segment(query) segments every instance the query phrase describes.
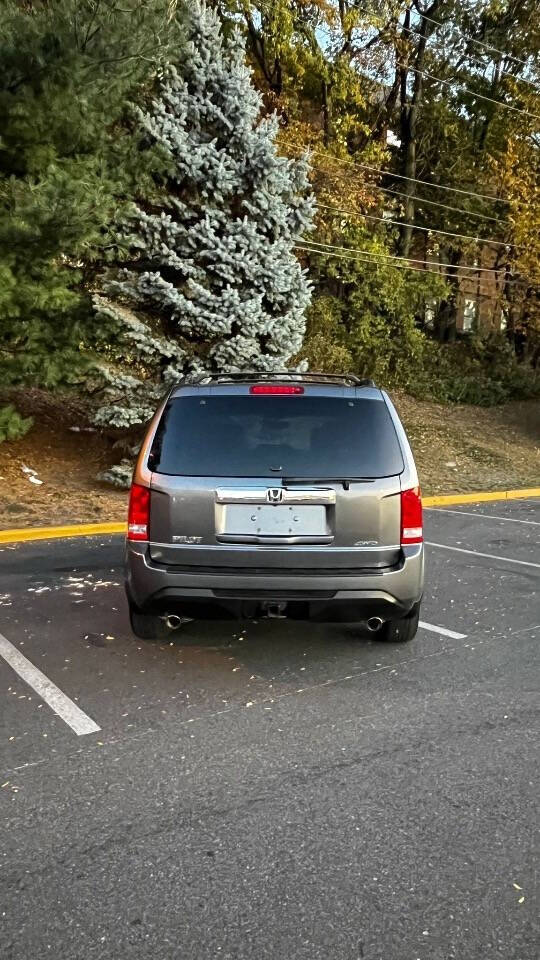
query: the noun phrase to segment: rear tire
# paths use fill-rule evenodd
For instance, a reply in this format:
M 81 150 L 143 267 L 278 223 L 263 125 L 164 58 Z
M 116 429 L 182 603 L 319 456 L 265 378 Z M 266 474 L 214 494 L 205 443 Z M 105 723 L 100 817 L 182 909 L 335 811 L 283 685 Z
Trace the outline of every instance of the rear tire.
M 133 633 L 140 639 L 149 640 L 159 640 L 168 637 L 171 631 L 163 617 L 156 614 L 142 612 L 130 603 L 129 610 L 130 621 Z
M 416 634 L 419 626 L 420 606 L 418 603 L 413 609 L 410 614 L 403 618 L 387 621 L 380 630 L 373 635 L 375 640 L 379 640 L 384 642 L 405 643 L 412 641 Z

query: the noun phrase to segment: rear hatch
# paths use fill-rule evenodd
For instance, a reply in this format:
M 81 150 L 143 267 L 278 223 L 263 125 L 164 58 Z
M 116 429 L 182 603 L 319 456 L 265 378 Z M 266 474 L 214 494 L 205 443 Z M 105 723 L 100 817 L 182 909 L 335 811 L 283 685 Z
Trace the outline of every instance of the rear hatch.
M 400 554 L 400 477 L 404 464 L 393 422 L 379 390 L 308 386 L 295 393 L 254 393 L 252 386 L 181 389 L 168 403 L 154 441 L 148 465 L 152 471 L 150 550 L 154 560 L 171 565 L 242 566 L 248 562 L 273 567 L 385 567 L 396 563 Z

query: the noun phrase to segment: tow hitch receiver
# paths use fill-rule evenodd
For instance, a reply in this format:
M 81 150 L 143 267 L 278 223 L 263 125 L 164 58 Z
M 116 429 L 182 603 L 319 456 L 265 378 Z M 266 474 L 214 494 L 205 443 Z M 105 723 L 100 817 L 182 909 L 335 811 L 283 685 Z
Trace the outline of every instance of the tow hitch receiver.
M 267 602 L 262 605 L 264 616 L 271 619 L 286 619 L 285 611 L 286 607 L 286 602 Z

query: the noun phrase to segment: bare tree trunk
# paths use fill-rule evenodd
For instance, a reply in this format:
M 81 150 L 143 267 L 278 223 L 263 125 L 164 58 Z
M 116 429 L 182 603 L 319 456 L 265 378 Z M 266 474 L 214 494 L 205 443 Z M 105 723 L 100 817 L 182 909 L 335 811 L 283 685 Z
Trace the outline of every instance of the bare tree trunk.
M 450 285 L 450 290 L 448 296 L 440 302 L 434 321 L 434 336 L 440 342 L 456 341 L 457 333 L 457 297 L 459 289 L 459 280 L 457 268 L 461 258 L 461 251 L 453 250 L 447 260 L 447 281 Z
M 352 45 L 352 32 L 350 28 L 346 26 L 347 3 L 343 0 L 339 0 L 338 4 L 338 8 L 341 26 L 344 37 L 344 42 L 341 53 L 349 55 L 350 54 Z
M 331 85 L 324 77 L 321 82 L 321 95 L 322 107 L 323 129 L 323 138 L 325 147 L 329 145 L 331 138 Z
M 386 145 L 386 138 L 387 134 L 400 92 L 401 83 L 400 82 L 400 68 L 396 69 L 394 81 L 389 93 L 380 110 L 374 125 L 371 137 L 374 141 L 379 141 Z
M 414 178 L 416 170 L 416 142 L 415 138 L 416 118 L 416 109 L 409 102 L 407 89 L 408 77 L 408 70 L 405 64 L 400 67 L 400 112 L 401 146 L 403 158 L 402 173 L 405 177 Z M 403 219 L 409 223 L 413 220 L 415 211 L 414 202 L 415 185 L 412 179 L 406 179 L 403 184 L 402 190 L 405 195 Z M 407 226 L 401 226 L 400 231 L 399 254 L 406 257 L 409 255 L 412 235 L 412 228 Z M 410 28 L 410 11 L 407 9 L 404 25 L 404 34 Z M 415 77 L 415 87 L 417 79 L 423 80 L 418 73 Z
M 417 141 L 417 124 L 419 110 L 422 104 L 423 92 L 423 74 L 427 42 L 434 28 L 433 24 L 422 16 L 419 28 L 414 28 L 420 35 L 412 68 L 414 72 L 413 88 L 410 100 L 407 91 L 408 75 L 411 69 L 406 62 L 401 68 L 401 85 L 400 96 L 401 112 L 402 174 L 409 179 L 404 181 L 403 191 L 405 195 L 403 220 L 410 224 L 414 223 L 415 211 L 417 157 L 416 153 Z M 400 232 L 399 252 L 401 256 L 409 256 L 413 230 L 412 226 L 402 226 Z M 403 26 L 403 34 L 406 39 L 410 38 L 410 11 L 407 10 Z M 424 14 L 432 18 L 437 12 L 442 0 L 435 0 Z
M 269 87 L 277 97 L 281 96 L 282 90 L 282 70 L 281 63 L 277 56 L 274 57 L 273 65 L 269 63 L 265 42 L 264 32 L 257 28 L 250 14 L 245 11 L 244 15 L 248 32 L 249 43 L 256 61 Z

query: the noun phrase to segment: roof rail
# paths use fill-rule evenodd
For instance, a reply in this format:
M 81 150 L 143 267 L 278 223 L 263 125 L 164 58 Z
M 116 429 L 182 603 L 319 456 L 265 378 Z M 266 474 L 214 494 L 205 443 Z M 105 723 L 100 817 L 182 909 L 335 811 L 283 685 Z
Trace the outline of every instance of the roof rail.
M 353 374 L 346 373 L 342 374 L 332 374 L 317 372 L 297 373 L 293 371 L 238 371 L 240 372 L 187 375 L 177 386 L 188 385 L 209 385 L 215 383 L 237 383 L 272 380 L 303 382 L 317 382 L 340 383 L 353 386 L 370 387 L 376 386 L 373 380 L 366 378 L 360 378 Z

